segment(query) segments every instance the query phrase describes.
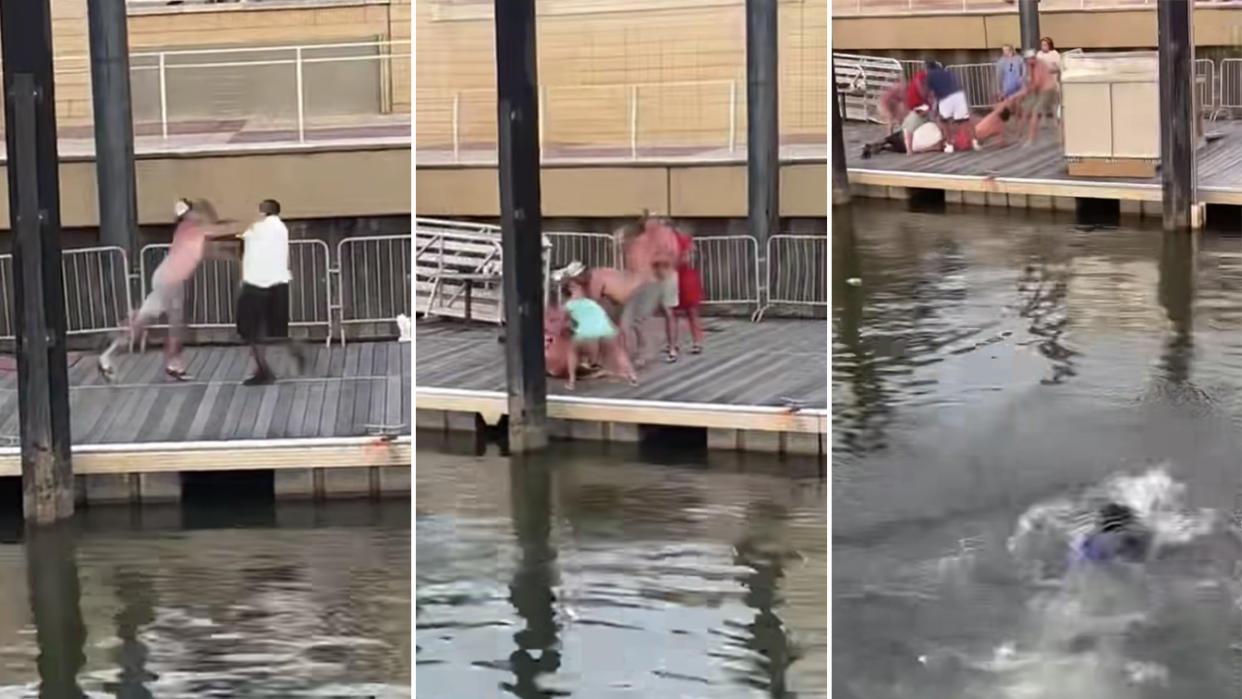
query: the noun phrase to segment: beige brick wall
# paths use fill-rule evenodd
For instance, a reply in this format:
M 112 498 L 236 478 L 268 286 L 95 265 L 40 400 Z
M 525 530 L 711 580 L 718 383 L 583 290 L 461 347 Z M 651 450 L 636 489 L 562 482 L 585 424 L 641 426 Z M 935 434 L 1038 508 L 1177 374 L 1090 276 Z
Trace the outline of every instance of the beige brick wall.
M 669 0 L 658 2 L 616 0 L 614 5 L 567 0 L 545 0 L 539 4 L 538 37 L 539 79 L 548 91 L 541 115 L 546 142 L 562 144 L 629 144 L 631 85 L 638 85 L 637 128 L 641 144 L 727 146 L 730 126 L 730 83 L 734 84 L 734 137 L 739 144 L 745 141 L 745 21 L 743 0 Z M 417 94 L 416 135 L 420 145 L 441 145 L 451 142 L 454 94 L 458 103 L 459 137 L 464 144 L 495 141 L 494 29 L 488 2 L 415 0 Z M 782 132 L 787 135 L 814 136 L 826 134 L 828 13 L 826 0 L 781 0 L 779 16 Z
M 410 0 L 391 0 L 385 3 L 360 1 L 356 4 L 269 8 L 225 4 L 205 7 L 173 8 L 131 14 L 128 23 L 129 41 L 132 52 L 188 48 L 311 44 L 409 39 Z M 92 122 L 91 90 L 86 0 L 51 0 L 56 78 L 57 126 L 73 135 L 84 135 Z M 408 58 L 391 60 L 392 68 L 383 70 L 383 88 L 393 109 L 410 111 L 410 62 Z M 330 83 L 334 68 L 315 67 Z M 355 63 L 355 68 L 335 69 L 335 73 L 346 75 L 363 67 Z M 408 53 L 408 47 L 397 47 L 394 53 Z M 135 84 L 135 93 L 142 89 Z

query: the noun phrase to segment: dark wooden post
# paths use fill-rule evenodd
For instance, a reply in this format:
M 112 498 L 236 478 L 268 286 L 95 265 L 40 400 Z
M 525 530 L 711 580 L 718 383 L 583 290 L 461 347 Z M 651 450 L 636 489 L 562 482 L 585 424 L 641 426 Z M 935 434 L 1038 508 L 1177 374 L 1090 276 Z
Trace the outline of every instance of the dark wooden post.
M 84 647 L 86 635 L 80 608 L 80 593 L 76 559 L 75 535 L 66 521 L 52 526 L 29 528 L 25 534 L 29 598 L 39 651 L 40 696 L 73 699 L 85 696 L 77 682 L 77 677 L 85 663 Z
M 1018 0 L 1021 47 L 1023 51 L 1030 50 L 1038 51 L 1040 47 L 1040 35 L 1038 5 L 1038 0 Z
M 513 454 L 537 450 L 547 446 L 546 417 L 546 380 L 543 340 L 543 284 L 540 169 L 538 131 L 535 0 L 494 0 L 498 99 L 498 149 L 501 220 L 503 247 L 503 285 L 506 332 L 506 360 L 509 418 L 509 446 Z
M 19 413 L 23 482 L 24 517 L 42 525 L 73 515 L 74 500 L 68 384 L 65 341 L 66 335 L 65 299 L 62 281 L 57 140 L 49 0 L 24 0 L 20 2 L 0 2 L 0 37 L 3 67 L 10 211 L 13 234 L 14 296 L 17 343 Z
M 126 3 L 113 0 L 88 0 L 88 20 L 92 83 L 97 182 L 100 219 L 100 244 L 121 247 L 132 260 L 136 249 L 136 191 L 134 167 L 134 142 L 130 77 Z
M 843 120 L 841 110 L 841 104 L 834 72 L 834 67 L 830 60 L 829 80 L 831 84 L 832 118 L 832 205 L 849 204 L 850 194 L 843 131 Z
M 1191 226 L 1191 211 L 1195 197 L 1195 146 L 1193 78 L 1194 55 L 1192 29 L 1193 3 L 1180 1 L 1157 2 L 1161 149 L 1161 170 L 1163 205 L 1163 224 L 1166 231 L 1190 230 Z
M 757 241 L 759 299 L 762 306 L 767 296 L 767 243 L 770 236 L 779 233 L 779 179 L 780 173 L 778 39 L 778 0 L 746 0 L 747 128 L 748 221 L 750 233 Z

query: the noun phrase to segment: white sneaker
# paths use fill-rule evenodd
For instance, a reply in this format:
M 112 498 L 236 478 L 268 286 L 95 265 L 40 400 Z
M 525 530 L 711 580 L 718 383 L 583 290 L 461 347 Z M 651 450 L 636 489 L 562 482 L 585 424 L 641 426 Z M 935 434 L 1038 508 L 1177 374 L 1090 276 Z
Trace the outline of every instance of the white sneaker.
M 976 139 L 972 139 L 972 149 L 974 150 L 978 150 L 981 148 L 979 143 Z
M 954 151 L 954 147 L 950 144 L 949 144 L 945 146 L 944 151 L 946 153 L 953 153 Z

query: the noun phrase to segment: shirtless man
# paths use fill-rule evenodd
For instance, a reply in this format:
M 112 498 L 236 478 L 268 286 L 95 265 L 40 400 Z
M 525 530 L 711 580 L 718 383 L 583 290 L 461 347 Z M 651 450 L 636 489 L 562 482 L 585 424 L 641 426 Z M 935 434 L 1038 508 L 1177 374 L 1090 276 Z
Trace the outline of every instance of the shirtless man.
M 664 221 L 650 217 L 645 212 L 641 219 L 639 232 L 623 244 L 626 270 L 646 281 L 656 283 L 660 291 L 658 305 L 651 312 L 658 310 L 664 318 L 666 335 L 665 361 L 676 361 L 676 348 L 674 344 L 675 322 L 674 310 L 678 305 L 679 282 L 676 267 L 680 252 L 676 231 Z M 627 330 L 626 319 L 635 325 L 645 321 L 647 316 L 635 316 L 627 319 L 623 313 L 621 329 L 624 335 Z M 636 365 L 640 365 L 643 359 L 641 341 L 639 339 L 632 351 Z
M 1027 145 L 1034 143 L 1040 121 L 1045 113 L 1053 110 L 1059 92 L 1057 80 L 1046 64 L 1038 59 L 1033 51 L 1028 50 L 1025 54 L 1027 65 L 1027 81 L 1025 87 L 1014 96 L 1021 101 L 1022 111 L 1029 114 L 1029 129 Z
M 162 315 L 168 315 L 168 337 L 164 346 L 166 362 L 165 371 L 169 377 L 179 380 L 187 378 L 181 354 L 181 336 L 185 325 L 184 310 L 185 284 L 192 276 L 205 255 L 209 240 L 238 235 L 244 227 L 234 222 L 219 221 L 213 206 L 205 200 L 188 201 L 182 198 L 175 206 L 177 224 L 167 256 L 154 270 L 151 280 L 151 291 L 136 312 L 131 312 L 127 326 L 98 358 L 98 370 L 109 381 L 115 377 L 115 371 L 112 356 L 121 346 L 130 346 L 142 331 Z
M 999 137 L 999 141 L 996 145 L 1003 147 L 1007 145 L 1006 128 L 1012 116 L 1014 102 L 1018 98 L 1014 97 L 1002 101 L 995 106 L 992 111 L 975 125 L 966 127 L 970 149 L 978 150 L 988 145 L 995 139 Z

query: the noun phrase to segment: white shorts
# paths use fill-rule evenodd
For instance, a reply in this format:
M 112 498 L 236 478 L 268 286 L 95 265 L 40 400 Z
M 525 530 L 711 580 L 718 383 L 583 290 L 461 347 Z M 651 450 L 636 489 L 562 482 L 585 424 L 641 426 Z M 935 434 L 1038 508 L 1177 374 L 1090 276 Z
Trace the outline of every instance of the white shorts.
M 922 152 L 930 150 L 939 150 L 942 139 L 942 135 L 939 128 L 936 124 L 926 123 L 916 129 L 911 136 L 911 144 L 913 152 Z
M 670 310 L 675 309 L 679 304 L 679 276 L 675 269 L 667 272 L 665 277 L 660 282 L 662 290 L 661 302 L 663 307 Z
M 941 118 L 945 120 L 960 121 L 968 120 L 970 116 L 968 103 L 964 91 L 958 91 L 939 101 L 938 106 L 938 111 Z

